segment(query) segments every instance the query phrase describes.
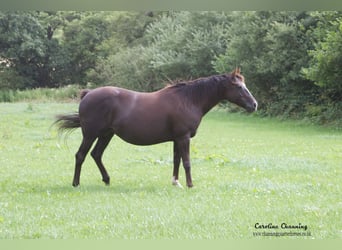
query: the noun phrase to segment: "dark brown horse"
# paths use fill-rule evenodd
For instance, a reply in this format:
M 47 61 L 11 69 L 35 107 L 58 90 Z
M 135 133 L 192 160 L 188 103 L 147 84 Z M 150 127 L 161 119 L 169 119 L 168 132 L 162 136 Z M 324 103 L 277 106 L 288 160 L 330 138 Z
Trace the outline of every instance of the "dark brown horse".
M 186 175 L 186 181 L 188 188 L 193 186 L 190 169 L 190 158 L 189 153 L 190 139 L 194 136 L 203 116 L 212 108 L 222 100 L 227 100 L 244 108 L 249 112 L 257 111 L 257 102 L 246 87 L 242 74 L 238 68 L 230 74 L 216 75 L 184 83 L 178 83 L 164 88 L 158 91 L 149 93 L 142 93 L 115 87 L 102 87 L 92 90 L 86 90 L 81 93 L 81 100 L 78 113 L 74 114 L 57 116 L 56 122 L 60 130 L 66 130 L 81 127 L 83 136 L 82 142 L 76 156 L 75 170 L 73 182 L 73 186 L 78 186 L 82 164 L 93 143 L 97 138 L 97 143 L 91 153 L 102 175 L 102 179 L 106 184 L 110 184 L 110 178 L 102 162 L 102 156 L 105 149 L 115 134 L 127 142 L 136 145 L 150 145 L 173 140 L 174 162 L 172 185 L 181 186 L 178 180 L 180 160 L 182 160 Z

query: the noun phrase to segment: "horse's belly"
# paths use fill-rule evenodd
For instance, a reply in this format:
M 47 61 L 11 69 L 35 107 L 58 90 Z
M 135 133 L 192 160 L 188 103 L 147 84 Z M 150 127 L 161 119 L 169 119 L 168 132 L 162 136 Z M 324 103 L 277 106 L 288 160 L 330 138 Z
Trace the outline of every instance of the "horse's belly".
M 172 140 L 172 137 L 168 134 L 170 133 L 159 133 L 156 131 L 144 130 L 138 129 L 140 130 L 120 131 L 116 133 L 120 138 L 129 143 L 137 145 L 151 145 L 160 143 Z
M 145 115 L 145 119 L 138 118 L 134 119 L 122 119 L 114 129 L 115 134 L 125 141 L 132 144 L 139 145 L 150 145 L 172 140 L 172 131 L 170 131 L 169 126 L 165 119 L 149 119 Z

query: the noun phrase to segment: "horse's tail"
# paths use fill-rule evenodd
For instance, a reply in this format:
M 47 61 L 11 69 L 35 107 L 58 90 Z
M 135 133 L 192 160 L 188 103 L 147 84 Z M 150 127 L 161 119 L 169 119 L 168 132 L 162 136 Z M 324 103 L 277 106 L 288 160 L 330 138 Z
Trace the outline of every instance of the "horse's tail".
M 79 114 L 78 113 L 74 113 L 74 114 L 61 115 L 57 115 L 56 118 L 56 122 L 55 120 L 54 125 L 57 125 L 59 132 L 63 132 L 68 130 L 72 130 L 81 127 Z
M 55 122 L 52 124 L 57 126 L 60 133 L 70 130 L 72 131 L 73 130 L 77 128 L 81 127 L 79 114 L 78 113 L 75 113 L 71 114 L 57 115 L 56 118 Z M 92 90 L 86 89 L 85 89 L 80 92 L 80 98 L 81 100 Z

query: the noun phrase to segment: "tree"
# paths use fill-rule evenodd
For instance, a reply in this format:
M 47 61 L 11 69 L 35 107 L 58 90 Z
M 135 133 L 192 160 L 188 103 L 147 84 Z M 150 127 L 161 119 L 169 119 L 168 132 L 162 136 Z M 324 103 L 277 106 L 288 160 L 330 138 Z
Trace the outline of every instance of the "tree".
M 330 98 L 336 101 L 340 101 L 342 94 L 342 71 L 341 73 L 342 65 L 342 16 L 341 12 L 332 13 L 320 13 L 319 18 L 321 22 L 316 29 L 315 32 L 322 36 L 316 44 L 314 49 L 309 51 L 311 58 L 309 67 L 303 69 L 305 76 L 309 79 L 313 81 L 319 86 L 323 88 L 329 94 Z M 325 22 L 327 14 L 330 20 L 329 22 Z
M 87 71 L 95 67 L 96 59 L 101 56 L 101 51 L 98 46 L 109 37 L 108 28 L 109 25 L 107 21 L 104 17 L 105 13 L 101 12 L 98 13 L 85 15 L 80 19 L 74 19 L 63 29 L 63 44 L 70 55 L 69 82 L 72 83 L 86 84 L 86 75 Z
M 61 47 L 58 40 L 53 37 L 54 32 L 58 25 L 51 22 L 57 19 L 50 18 L 50 22 L 47 21 L 47 13 L 43 12 L 6 12 L 0 14 L 0 53 L 2 73 L 1 76 L 5 80 L 7 88 L 23 88 L 46 87 L 52 87 L 59 86 L 59 82 L 63 82 L 68 63 L 68 57 L 65 50 Z M 55 17 L 55 14 L 48 14 L 51 15 Z
M 301 102 L 307 91 L 311 91 L 312 83 L 304 78 L 301 72 L 302 67 L 306 65 L 309 60 L 307 52 L 312 43 L 307 37 L 306 32 L 312 23 L 307 20 L 308 14 L 304 12 L 278 12 L 265 11 L 259 12 L 232 13 L 234 20 L 230 28 L 231 37 L 228 43 L 226 52 L 218 57 L 213 63 L 215 68 L 219 72 L 225 72 L 233 66 L 240 66 L 244 72 L 248 85 L 258 98 L 260 109 L 266 112 L 276 114 L 290 112 L 297 112 L 302 106 Z
M 97 85 L 113 84 L 141 90 L 153 89 L 150 72 L 148 65 L 149 56 L 145 51 L 144 46 L 147 42 L 145 35 L 146 29 L 154 19 L 158 19 L 158 13 L 148 15 L 142 12 L 111 12 L 106 14 L 106 19 L 108 23 L 108 36 L 102 42 L 97 45 L 98 54 L 95 61 L 94 67 L 86 71 L 86 80 Z
M 96 68 L 92 73 L 93 77 L 97 74 L 99 82 L 103 82 L 113 81 L 117 84 L 125 84 L 132 88 L 142 90 L 152 90 L 164 86 L 166 81 L 178 79 L 187 79 L 210 75 L 216 73 L 213 68 L 211 62 L 216 56 L 225 51 L 228 21 L 226 13 L 204 12 L 168 12 L 157 15 L 153 15 L 154 22 L 145 17 L 138 20 L 145 20 L 146 24 L 140 24 L 140 28 L 136 35 L 140 42 L 139 46 L 128 41 L 126 36 L 114 36 L 119 41 L 126 41 L 126 45 L 106 58 L 99 60 Z M 131 29 L 127 26 L 136 22 L 127 23 L 116 26 L 121 27 L 126 27 L 126 29 L 135 31 L 136 29 Z
M 41 59 L 44 55 L 45 46 L 42 38 L 44 37 L 43 28 L 35 17 L 30 13 L 24 13 L 10 12 L 6 13 L 0 12 L 0 56 L 2 64 L 2 71 L 10 72 L 22 78 L 21 86 L 19 86 L 14 82 L 8 83 L 9 87 L 12 83 L 14 87 L 20 87 L 33 86 L 37 83 L 38 77 L 36 69 L 39 64 Z
M 149 46 L 152 51 L 152 56 L 151 67 L 158 71 L 166 77 L 171 79 L 180 78 L 195 78 L 210 75 L 216 73 L 211 63 L 214 58 L 225 51 L 226 47 L 226 41 L 228 36 L 227 29 L 230 19 L 225 13 L 211 12 L 172 12 L 162 16 L 160 20 L 149 26 L 146 36 L 151 40 Z

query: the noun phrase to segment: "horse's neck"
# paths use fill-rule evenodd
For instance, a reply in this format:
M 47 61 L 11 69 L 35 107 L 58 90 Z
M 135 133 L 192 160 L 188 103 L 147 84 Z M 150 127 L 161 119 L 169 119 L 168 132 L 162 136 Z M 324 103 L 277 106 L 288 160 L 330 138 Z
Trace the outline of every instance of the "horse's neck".
M 205 103 L 204 104 L 202 107 L 202 112 L 204 116 L 207 112 L 208 112 L 222 100 L 220 99 L 211 99 L 209 100 Z
M 200 102 L 199 101 L 199 105 L 202 111 L 203 115 L 204 115 L 208 112 L 221 101 L 223 100 L 223 91 L 221 87 L 221 84 L 217 83 L 213 83 L 212 85 L 205 94 L 206 95 L 203 95 Z

